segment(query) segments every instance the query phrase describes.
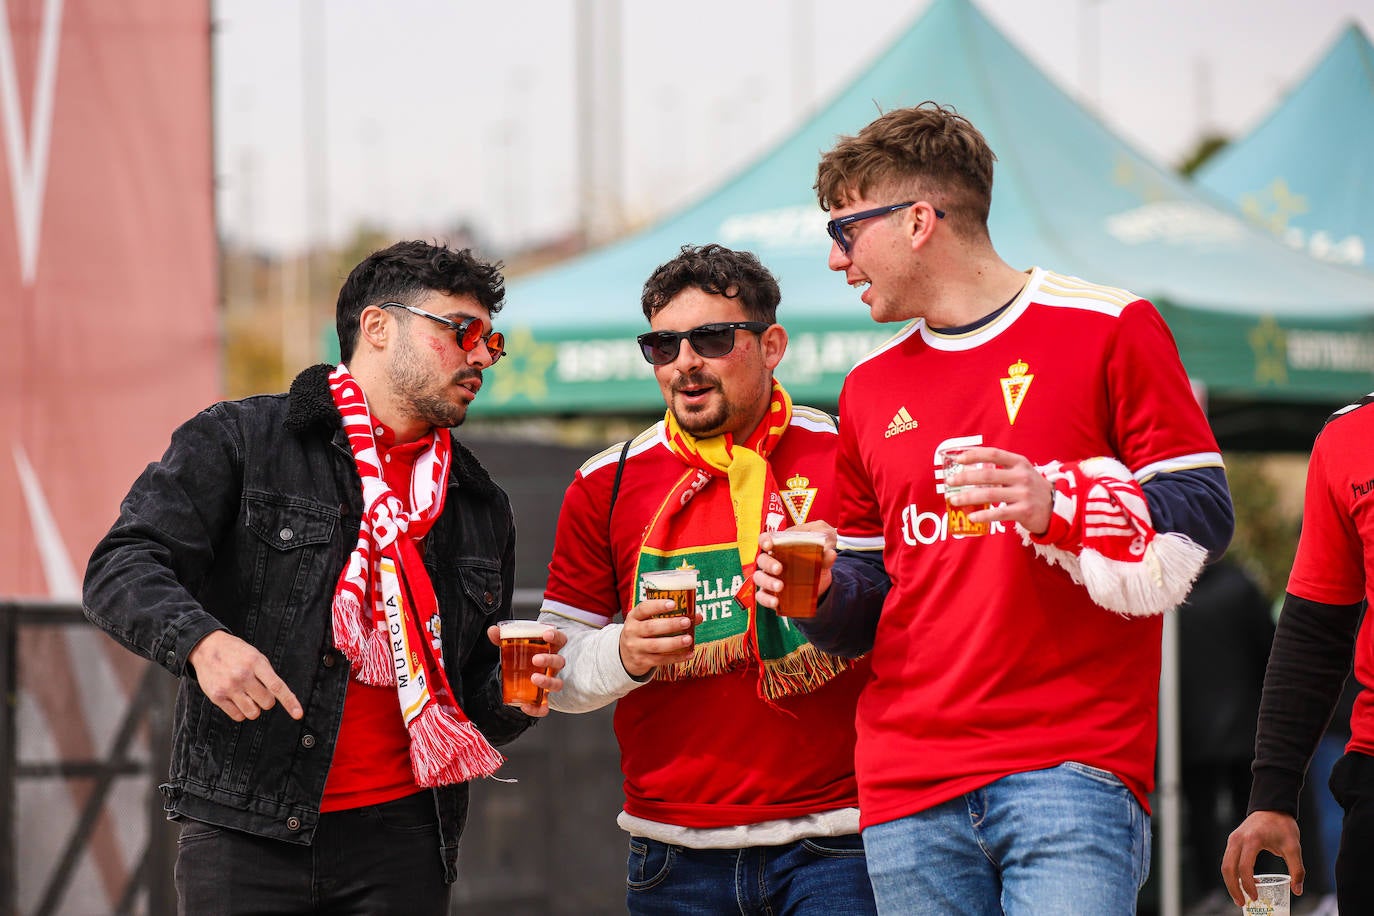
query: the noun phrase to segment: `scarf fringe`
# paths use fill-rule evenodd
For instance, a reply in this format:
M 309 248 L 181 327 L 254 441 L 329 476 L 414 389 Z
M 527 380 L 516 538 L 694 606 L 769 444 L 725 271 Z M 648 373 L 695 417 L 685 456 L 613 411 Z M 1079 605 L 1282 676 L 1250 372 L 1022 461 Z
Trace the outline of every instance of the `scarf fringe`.
M 460 783 L 474 778 L 492 775 L 504 761 L 502 755 L 491 746 L 472 722 L 461 722 L 446 709 L 436 703 L 431 703 L 409 724 L 411 765 L 418 784 L 427 788 Z
M 384 633 L 375 627 L 368 631 L 363 631 L 361 605 L 356 596 L 350 592 L 340 590 L 332 604 L 333 632 L 336 647 L 345 655 L 353 669 L 353 675 L 359 682 L 373 686 L 389 686 L 395 683 L 392 657 Z
M 362 627 L 363 614 L 360 601 L 353 593 L 342 590 L 336 593 L 332 606 L 332 624 L 335 646 L 356 666 L 365 653 L 367 636 Z
M 1083 577 L 1079 557 L 1072 552 L 1044 543 L 1033 540 L 1030 532 L 1018 523 L 1016 529 L 1021 536 L 1023 545 L 1032 547 L 1036 555 L 1043 559 L 1050 566 L 1061 566 L 1070 577 L 1073 583 L 1077 585 L 1083 585 Z
M 356 663 L 355 676 L 359 682 L 374 686 L 391 686 L 396 684 L 395 662 L 385 630 L 378 628 L 373 630 L 364 643 L 362 654 Z
M 1093 600 L 1103 607 L 1126 616 L 1155 616 L 1174 609 L 1186 599 L 1206 560 L 1207 550 L 1184 535 L 1171 532 L 1156 536 L 1147 548 L 1143 560 L 1135 563 L 1123 563 L 1112 560 L 1091 549 L 1084 549 L 1080 558 L 1084 584 Z
M 1029 532 L 1018 526 L 1023 541 L 1051 566 L 1059 565 L 1066 571 L 1074 583 L 1085 587 L 1095 604 L 1125 616 L 1154 616 L 1174 609 L 1187 598 L 1206 561 L 1207 550 L 1184 535 L 1173 532 L 1159 534 L 1152 540 L 1140 562 L 1124 563 L 1107 558 L 1097 551 L 1085 547 L 1079 555 L 1053 546 L 1032 541 Z
M 771 701 L 815 691 L 831 679 L 852 666 L 853 661 L 824 653 L 811 644 L 807 643 L 785 656 L 773 659 L 760 659 L 760 673 L 759 696 Z M 656 670 L 655 679 L 669 682 L 694 677 L 714 676 L 736 670 L 749 659 L 745 637 L 738 635 L 728 639 L 698 646 L 692 660 Z
M 737 669 L 748 657 L 746 635 L 741 633 L 716 641 L 698 644 L 692 657 L 687 661 L 656 669 L 655 678 L 664 681 L 675 681 L 693 677 L 702 677 L 718 675 Z
M 761 695 L 767 700 L 775 700 L 794 695 L 808 693 L 818 689 L 831 679 L 852 666 L 852 661 L 822 652 L 813 645 L 808 643 L 788 655 L 778 659 L 767 659 L 763 661 L 763 676 L 761 682 Z

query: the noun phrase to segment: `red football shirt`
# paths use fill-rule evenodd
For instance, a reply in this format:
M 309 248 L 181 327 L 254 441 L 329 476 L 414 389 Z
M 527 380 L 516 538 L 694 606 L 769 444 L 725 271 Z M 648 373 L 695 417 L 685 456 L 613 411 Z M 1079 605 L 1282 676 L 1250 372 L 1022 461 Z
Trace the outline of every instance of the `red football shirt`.
M 641 818 L 691 828 L 738 826 L 857 806 L 853 759 L 855 702 L 868 670 L 862 661 L 815 691 L 770 703 L 759 697 L 757 666 L 715 676 L 649 683 L 617 700 L 614 722 L 621 749 L 627 813 Z M 621 449 L 618 445 L 588 460 L 574 477 L 562 505 L 543 609 L 595 626 L 604 626 L 632 605 L 636 561 L 645 526 L 663 502 L 671 483 L 683 474 L 684 462 L 670 451 L 660 423 L 636 439 L 626 460 L 610 526 L 607 509 Z M 793 524 L 806 520 L 834 520 L 833 460 L 835 435 L 831 417 L 798 405 L 789 428 L 768 460 Z M 732 596 L 742 581 L 721 579 L 700 583 L 696 606 L 706 615 L 747 613 Z M 728 482 L 718 477 L 706 486 L 728 488 Z
M 997 524 L 989 536 L 949 537 L 938 454 L 943 446 L 982 444 L 1007 449 L 1038 463 L 1113 455 L 1142 480 L 1158 472 L 1222 464 L 1215 441 L 1190 387 L 1168 328 L 1151 304 L 1128 293 L 1036 269 L 1013 305 L 991 322 L 964 335 L 936 335 L 917 320 L 852 369 L 842 389 L 837 483 L 841 497 L 838 524 L 841 548 L 881 551 L 892 583 L 878 626 L 871 679 L 859 702 L 857 764 L 863 825 L 874 825 L 923 810 L 1010 774 L 1076 761 L 1115 773 L 1145 806 L 1153 779 L 1162 618 L 1126 618 L 1097 606 L 1063 569 L 1040 560 L 1015 532 Z
M 1298 597 L 1323 604 L 1348 605 L 1367 599 L 1374 605 L 1374 458 L 1369 445 L 1374 441 L 1374 401 L 1367 399 L 1330 420 L 1317 437 L 1308 467 L 1301 537 L 1286 591 Z M 1357 695 L 1351 718 L 1351 738 L 1346 748 L 1374 757 L 1374 699 L 1366 688 Z M 1370 614 L 1365 615 L 1357 636 L 1354 671 L 1362 688 L 1374 684 L 1374 634 Z

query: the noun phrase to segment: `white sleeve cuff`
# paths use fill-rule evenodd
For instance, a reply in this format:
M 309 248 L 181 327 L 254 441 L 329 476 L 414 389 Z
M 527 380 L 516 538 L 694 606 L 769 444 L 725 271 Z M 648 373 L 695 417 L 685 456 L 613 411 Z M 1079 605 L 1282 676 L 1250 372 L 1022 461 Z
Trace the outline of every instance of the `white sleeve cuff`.
M 539 615 L 538 622 L 555 627 L 567 635 L 567 642 L 560 653 L 566 661 L 561 674 L 564 683 L 562 690 L 550 694 L 550 708 L 565 713 L 585 713 L 604 707 L 627 694 L 642 683 L 634 680 L 625 669 L 620 657 L 619 638 L 623 624 L 610 624 L 597 628 L 545 610 Z

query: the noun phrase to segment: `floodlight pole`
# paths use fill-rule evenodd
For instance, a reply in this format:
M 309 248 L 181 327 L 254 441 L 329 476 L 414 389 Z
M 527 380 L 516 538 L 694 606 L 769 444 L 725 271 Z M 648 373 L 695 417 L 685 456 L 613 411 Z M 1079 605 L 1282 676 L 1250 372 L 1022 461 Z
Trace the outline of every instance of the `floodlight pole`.
M 1162 630 L 1160 690 L 1159 695 L 1158 783 L 1156 792 L 1159 860 L 1159 916 L 1180 916 L 1182 896 L 1181 875 L 1181 740 L 1180 657 L 1180 639 L 1177 614 L 1178 610 L 1165 613 Z
M 584 242 L 594 243 L 621 230 L 624 216 L 623 193 L 622 59 L 624 51 L 621 0 L 577 0 L 574 9 L 575 70 L 576 88 L 579 222 Z
M 801 0 L 792 6 L 792 37 L 793 43 L 792 66 L 792 77 L 793 113 L 798 123 L 810 113 L 813 96 L 813 79 L 815 68 L 813 59 L 814 37 L 814 10 L 812 0 Z
M 618 236 L 624 230 L 625 216 L 623 202 L 624 162 L 622 63 L 624 52 L 622 29 L 622 0 L 605 0 L 606 14 L 605 20 L 606 72 L 605 102 L 607 143 L 605 160 L 606 170 L 607 206 L 611 220 L 611 233 Z
M 1099 15 L 1098 10 L 1101 0 L 1081 0 L 1080 33 L 1080 83 L 1085 102 L 1096 111 L 1100 111 L 1099 84 Z
M 311 324 L 317 286 L 315 264 L 319 250 L 328 251 L 328 172 L 326 135 L 325 10 L 320 0 L 302 0 L 301 12 L 303 161 L 305 198 L 306 236 L 303 282 L 303 296 L 297 295 L 294 302 L 284 302 L 283 306 L 292 316 L 288 324 L 292 329 L 283 344 L 285 376 L 289 380 L 301 366 L 309 362 L 315 348 Z
M 595 209 L 597 174 L 595 163 L 595 106 L 594 0 L 576 0 L 574 8 L 575 25 L 574 29 L 575 45 L 574 53 L 577 114 L 576 118 L 578 169 L 578 218 L 583 244 L 591 243 L 595 233 Z

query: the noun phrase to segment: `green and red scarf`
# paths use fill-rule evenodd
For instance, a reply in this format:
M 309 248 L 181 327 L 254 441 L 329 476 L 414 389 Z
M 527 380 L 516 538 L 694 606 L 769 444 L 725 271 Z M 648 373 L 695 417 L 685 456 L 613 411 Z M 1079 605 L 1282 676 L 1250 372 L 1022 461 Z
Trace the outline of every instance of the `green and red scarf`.
M 753 581 L 760 533 L 779 530 L 787 516 L 768 459 L 791 424 L 792 401 L 775 379 L 767 415 L 746 441 L 737 442 L 729 433 L 700 440 L 683 430 L 670 409 L 664 415 L 669 446 L 687 467 L 672 484 L 647 528 L 638 558 L 633 605 L 644 599 L 639 579 L 647 572 L 687 566 L 698 571 L 697 607 L 706 617 L 695 629 L 696 649 L 690 660 L 657 671 L 656 677 L 667 680 L 722 674 L 755 660 L 761 669 L 759 694 L 769 700 L 815 690 L 849 666 L 848 660 L 825 654 L 810 644 L 792 622 L 755 603 Z

